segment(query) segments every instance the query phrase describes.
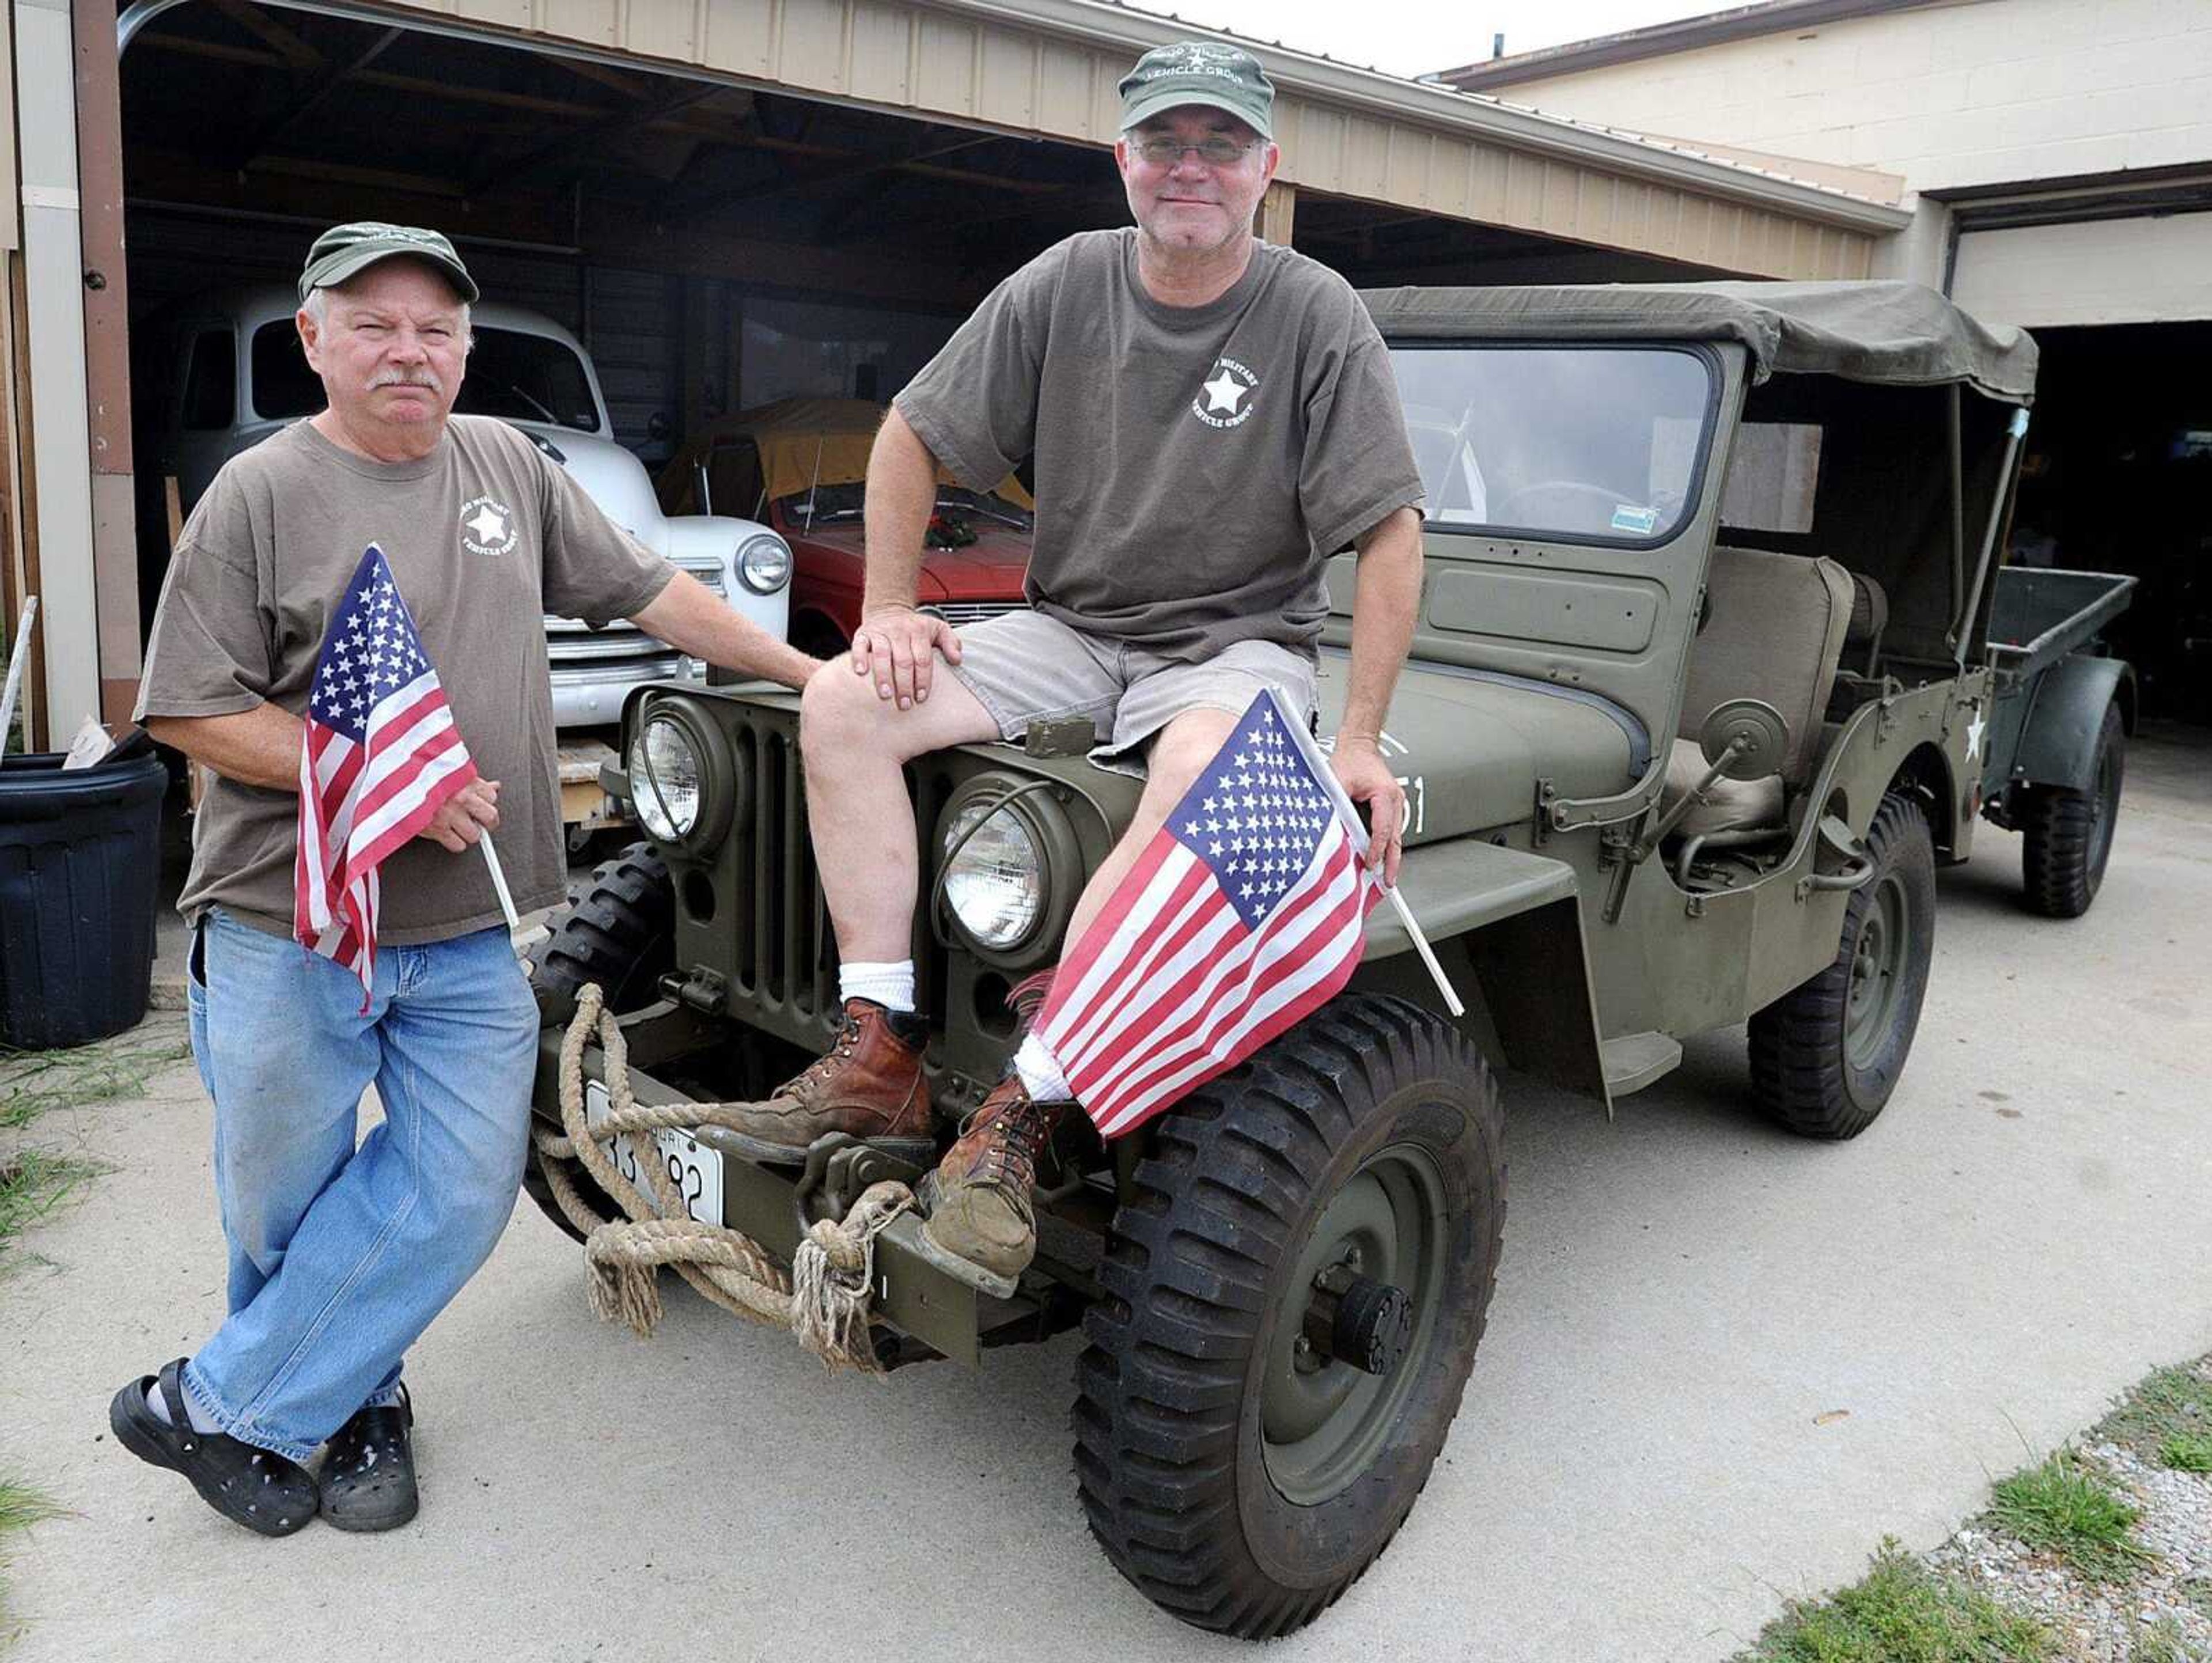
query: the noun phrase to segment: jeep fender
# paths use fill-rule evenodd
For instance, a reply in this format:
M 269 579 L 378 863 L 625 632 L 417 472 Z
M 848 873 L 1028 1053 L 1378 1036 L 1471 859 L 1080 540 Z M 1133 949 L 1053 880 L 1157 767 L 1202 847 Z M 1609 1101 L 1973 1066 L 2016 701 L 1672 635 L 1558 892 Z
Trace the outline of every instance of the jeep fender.
M 1402 859 L 1399 890 L 1468 1012 L 1459 1024 L 1493 1061 L 1608 1104 L 1595 997 L 1583 939 L 1577 875 L 1567 864 L 1540 854 L 1468 838 L 1408 849 Z M 1353 985 L 1404 995 L 1440 1013 L 1444 1004 L 1395 907 L 1386 901 L 1368 916 L 1364 957 Z
M 2008 784 L 2057 786 L 2084 791 L 2093 788 L 2096 744 L 2106 707 L 2118 698 L 2124 713 L 2133 701 L 2132 670 L 2124 659 L 2073 654 L 2060 660 L 2037 680 Z

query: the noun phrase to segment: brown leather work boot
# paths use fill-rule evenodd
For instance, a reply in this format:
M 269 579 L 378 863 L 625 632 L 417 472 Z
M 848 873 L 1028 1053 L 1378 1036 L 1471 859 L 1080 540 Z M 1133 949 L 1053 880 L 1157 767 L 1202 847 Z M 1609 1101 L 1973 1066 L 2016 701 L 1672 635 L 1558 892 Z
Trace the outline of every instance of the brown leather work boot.
M 873 1001 L 856 998 L 846 1001 L 843 1024 L 830 1051 L 760 1102 L 738 1107 L 728 1138 L 756 1160 L 789 1163 L 802 1161 L 811 1143 L 831 1132 L 846 1132 L 908 1161 L 926 1164 L 936 1151 L 930 1132 L 929 1098 L 921 1073 L 923 1028 L 918 1017 L 892 1014 Z
M 1036 1163 L 1067 1103 L 1034 1102 L 1016 1076 L 1010 1076 L 987 1096 L 927 1182 L 929 1214 L 918 1239 L 925 1256 L 970 1284 L 1004 1298 L 1014 1291 L 1018 1274 L 1033 1259 L 1037 1238 L 1033 1196 Z

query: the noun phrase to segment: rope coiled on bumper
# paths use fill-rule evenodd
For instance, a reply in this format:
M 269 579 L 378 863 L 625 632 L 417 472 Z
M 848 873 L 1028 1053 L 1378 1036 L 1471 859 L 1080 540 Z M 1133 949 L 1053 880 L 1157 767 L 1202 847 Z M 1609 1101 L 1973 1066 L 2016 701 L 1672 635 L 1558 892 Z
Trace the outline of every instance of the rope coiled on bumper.
M 670 1265 L 708 1301 L 747 1320 L 789 1328 L 802 1345 L 832 1368 L 881 1373 L 869 1336 L 875 1238 L 915 1200 L 906 1186 L 891 1180 L 873 1184 L 856 1199 L 843 1220 L 817 1220 L 799 1245 L 790 1272 L 740 1230 L 691 1218 L 676 1183 L 658 1159 L 641 1162 L 651 1189 L 649 1196 L 622 1175 L 608 1150 L 615 1137 L 647 1138 L 661 1130 L 735 1124 L 731 1104 L 693 1102 L 647 1105 L 636 1102 L 629 1083 L 625 1039 L 596 983 L 585 986 L 562 1041 L 557 1075 L 562 1134 L 533 1123 L 532 1135 L 552 1196 L 570 1223 L 585 1234 L 592 1308 L 603 1320 L 623 1320 L 641 1336 L 650 1336 L 663 1314 L 656 1272 Z M 611 1112 L 599 1126 L 588 1124 L 584 1103 L 583 1051 L 594 1037 L 603 1049 Z M 628 1217 L 605 1219 L 582 1198 L 568 1168 L 577 1162 Z

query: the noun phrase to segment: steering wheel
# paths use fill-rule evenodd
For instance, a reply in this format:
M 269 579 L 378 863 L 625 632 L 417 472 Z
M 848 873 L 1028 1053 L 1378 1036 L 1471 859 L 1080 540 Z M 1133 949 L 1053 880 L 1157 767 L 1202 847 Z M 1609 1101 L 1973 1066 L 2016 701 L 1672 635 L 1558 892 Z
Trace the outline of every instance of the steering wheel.
M 1593 528 L 1571 524 L 1560 529 L 1608 529 L 1613 510 L 1633 501 L 1607 487 L 1588 482 L 1568 479 L 1552 479 L 1521 485 L 1498 494 L 1491 508 L 1490 519 L 1500 525 L 1528 525 L 1539 523 L 1524 511 L 1532 500 L 1553 495 L 1586 501 L 1598 511 L 1597 525 Z

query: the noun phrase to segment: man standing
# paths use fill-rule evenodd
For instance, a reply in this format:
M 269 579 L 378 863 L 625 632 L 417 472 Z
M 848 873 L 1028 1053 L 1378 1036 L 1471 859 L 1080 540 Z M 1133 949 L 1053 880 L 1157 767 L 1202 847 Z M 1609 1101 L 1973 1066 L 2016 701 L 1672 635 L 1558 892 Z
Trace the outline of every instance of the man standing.
M 565 890 L 544 614 L 627 619 L 697 658 L 798 687 L 817 666 L 621 532 L 521 432 L 489 418 L 453 417 L 478 290 L 447 239 L 434 231 L 358 222 L 318 238 L 301 279 L 297 331 L 328 406 L 227 464 L 182 531 L 154 625 L 138 712 L 154 735 L 212 769 L 181 907 L 191 926 L 188 998 L 193 1051 L 215 1109 L 215 1178 L 229 1253 L 228 1317 L 194 1355 L 121 1388 L 110 1408 L 117 1438 L 143 1460 L 181 1472 L 219 1512 L 264 1534 L 286 1535 L 320 1514 L 348 1530 L 389 1529 L 417 1508 L 401 1356 L 488 1255 L 511 1211 L 524 1156 L 538 1020 L 477 841 L 494 828 L 519 907 L 555 905 Z M 302 719 L 329 622 L 369 543 L 381 547 L 480 775 L 385 864 L 374 986 L 291 939 Z M 386 1117 L 356 1149 L 357 1106 L 374 1083 Z M 328 1440 L 319 1481 L 300 1465 Z
M 806 688 L 801 726 L 815 852 L 841 954 L 846 1028 L 830 1055 L 746 1113 L 744 1134 L 763 1158 L 792 1157 L 824 1132 L 908 1139 L 928 1132 L 910 950 L 917 878 L 916 834 L 901 774 L 905 762 L 934 749 L 1021 734 L 1033 719 L 1089 716 L 1106 737 L 1097 758 L 1144 757 L 1149 780 L 1133 822 L 1076 904 L 1066 939 L 1078 940 L 1164 817 L 1263 687 L 1301 715 L 1314 709 L 1326 559 L 1347 546 L 1360 551 L 1352 663 L 1334 768 L 1374 828 L 1373 857 L 1395 881 L 1403 797 L 1377 742 L 1419 607 L 1420 486 L 1384 345 L 1352 289 L 1326 268 L 1252 236 L 1252 216 L 1279 160 L 1270 134 L 1273 88 L 1251 55 L 1225 46 L 1188 41 L 1148 52 L 1121 84 L 1122 133 L 1115 151 L 1135 228 L 1080 234 L 1050 249 L 1005 282 L 894 404 L 870 459 L 865 610 L 849 659 L 824 668 Z M 1034 1253 L 1033 1163 L 1069 1095 L 1034 1036 L 933 1174 L 924 1249 L 983 1286 L 1004 1288 Z M 1032 452 L 1038 506 L 1026 610 L 956 632 L 914 605 L 937 462 L 970 484 L 996 480 Z

